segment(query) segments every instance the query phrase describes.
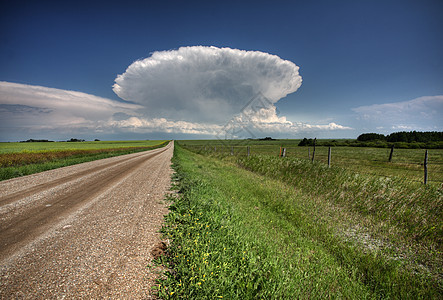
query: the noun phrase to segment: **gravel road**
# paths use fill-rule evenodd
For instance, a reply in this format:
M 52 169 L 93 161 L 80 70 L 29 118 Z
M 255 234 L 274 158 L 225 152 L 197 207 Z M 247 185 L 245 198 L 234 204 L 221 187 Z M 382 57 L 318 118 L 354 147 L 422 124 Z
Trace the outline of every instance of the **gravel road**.
M 173 151 L 173 141 L 167 147 L 85 163 L 0 182 L 0 298 L 5 299 L 94 299 L 102 298 L 151 299 L 150 290 L 158 272 L 147 267 L 152 259 L 151 251 L 160 241 L 159 229 L 168 208 L 163 196 L 169 191 L 171 173 L 170 162 Z

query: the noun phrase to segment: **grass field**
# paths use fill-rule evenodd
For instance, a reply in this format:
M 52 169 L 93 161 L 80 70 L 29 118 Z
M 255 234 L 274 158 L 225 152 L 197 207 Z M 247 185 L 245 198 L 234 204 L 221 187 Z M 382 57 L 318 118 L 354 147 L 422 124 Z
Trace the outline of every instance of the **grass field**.
M 178 194 L 174 200 L 162 232 L 171 241 L 167 256 L 161 261 L 172 269 L 158 286 L 159 295 L 164 298 L 184 299 L 321 299 L 326 298 L 371 299 L 387 298 L 404 299 L 439 299 L 443 296 L 441 266 L 442 262 L 442 190 L 400 178 L 383 178 L 369 174 L 358 174 L 346 168 L 329 168 L 323 163 L 312 163 L 305 159 L 260 155 L 248 157 L 201 155 L 189 151 L 177 145 L 174 156 Z
M 61 167 L 80 163 L 109 157 L 154 149 L 166 145 L 168 141 L 109 141 L 105 142 L 48 142 L 16 143 L 0 143 L 0 180 L 4 180 L 20 176 L 27 175 Z
M 388 160 L 391 149 L 385 148 L 355 147 L 339 147 L 331 147 L 331 165 L 342 167 L 357 172 L 367 174 L 373 174 L 381 176 L 396 176 L 409 179 L 418 182 L 423 182 L 424 176 L 424 171 L 423 166 L 425 154 L 425 150 L 421 149 L 395 149 L 391 163 Z M 292 158 L 299 158 L 308 160 L 312 159 L 313 147 L 298 147 L 299 140 L 280 140 L 268 141 L 246 140 L 191 140 L 177 142 L 186 148 L 199 153 L 214 154 L 221 156 L 226 155 L 231 155 L 231 148 L 236 156 L 247 156 L 247 147 L 250 146 L 250 155 L 269 155 L 278 156 L 280 152 L 280 147 L 286 147 L 286 156 Z M 443 149 L 430 149 L 428 152 L 428 182 L 437 185 L 443 184 Z M 328 147 L 316 147 L 315 157 L 315 161 L 327 164 L 328 160 Z

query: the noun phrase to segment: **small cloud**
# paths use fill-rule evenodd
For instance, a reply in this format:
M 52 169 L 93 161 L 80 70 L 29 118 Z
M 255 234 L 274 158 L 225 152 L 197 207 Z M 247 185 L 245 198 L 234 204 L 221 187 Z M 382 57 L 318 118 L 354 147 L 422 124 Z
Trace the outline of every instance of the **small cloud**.
M 399 125 L 395 125 L 391 127 L 392 130 L 401 131 L 411 131 L 415 128 L 411 126 Z
M 358 107 L 352 109 L 357 115 L 357 119 L 363 122 L 366 128 L 375 128 L 406 131 L 405 130 L 443 130 L 443 120 L 441 116 L 443 115 L 443 95 L 436 96 L 426 96 L 406 101 L 365 106 Z

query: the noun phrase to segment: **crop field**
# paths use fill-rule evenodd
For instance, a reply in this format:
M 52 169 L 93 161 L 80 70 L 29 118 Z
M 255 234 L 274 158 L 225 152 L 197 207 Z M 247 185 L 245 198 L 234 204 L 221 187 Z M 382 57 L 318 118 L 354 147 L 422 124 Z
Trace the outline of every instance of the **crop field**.
M 172 203 L 162 234 L 171 241 L 166 256 L 157 261 L 171 269 L 159 283 L 158 295 L 166 299 L 315 299 L 334 298 L 359 299 L 441 299 L 443 295 L 443 280 L 441 270 L 443 263 L 443 192 L 440 186 L 423 184 L 400 176 L 381 176 L 368 173 L 359 173 L 345 165 L 329 167 L 323 162 L 296 157 L 302 152 L 282 159 L 274 150 L 266 155 L 265 148 L 251 146 L 251 155 L 230 155 L 228 146 L 224 155 L 208 148 L 215 144 L 200 144 L 181 141 L 176 144 L 173 162 L 177 195 L 171 198 Z M 361 149 L 348 149 L 352 152 Z M 304 152 L 308 148 L 300 147 Z M 263 149 L 260 155 L 257 149 Z
M 149 140 L 145 141 L 141 140 L 142 141 L 99 141 L 77 142 L 22 142 L 0 143 L 0 154 L 9 153 L 15 153 L 31 151 L 31 152 L 40 151 L 84 150 L 113 149 L 135 147 L 148 147 L 157 145 L 165 141 Z
M 423 182 L 424 176 L 424 167 L 425 149 L 394 149 L 391 162 L 388 161 L 391 149 L 387 148 L 354 147 L 335 146 L 331 148 L 331 166 L 337 166 L 361 173 L 383 176 L 396 176 L 409 179 L 418 182 Z M 279 156 L 282 149 L 286 147 L 286 157 L 312 160 L 313 152 L 313 146 L 309 147 L 305 146 L 301 147 L 297 146 L 300 140 L 278 140 L 268 141 L 246 140 L 198 140 L 192 141 L 180 141 L 179 144 L 188 149 L 196 152 L 222 156 L 231 154 L 231 150 L 235 156 L 247 156 L 249 146 L 250 155 L 264 155 Z M 428 152 L 428 183 L 440 186 L 443 182 L 443 149 L 430 149 Z M 322 146 L 316 146 L 314 161 L 326 164 L 328 163 L 328 147 Z
M 166 145 L 168 141 L 97 141 L 95 142 L 34 142 L 12 143 L 0 143 L 0 180 L 3 180 L 65 166 L 108 157 L 153 149 Z

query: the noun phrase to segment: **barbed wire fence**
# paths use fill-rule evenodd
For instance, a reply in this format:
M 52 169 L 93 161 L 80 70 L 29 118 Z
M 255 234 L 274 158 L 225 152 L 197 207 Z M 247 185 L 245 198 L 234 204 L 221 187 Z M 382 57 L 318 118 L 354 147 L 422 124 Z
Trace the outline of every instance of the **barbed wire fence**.
M 295 158 L 309 160 L 320 163 L 352 169 L 358 169 L 359 172 L 374 174 L 382 176 L 388 176 L 387 174 L 401 174 L 405 172 L 413 173 L 415 178 L 421 177 L 423 183 L 433 182 L 443 184 L 443 163 L 441 149 L 424 150 L 426 149 L 397 149 L 389 161 L 391 149 L 370 148 L 356 147 L 338 147 L 316 146 L 315 157 L 313 147 L 297 146 L 259 145 L 256 140 L 228 140 L 222 141 L 213 140 L 207 142 L 203 145 L 182 144 L 189 150 L 202 154 L 213 154 L 221 156 L 236 156 L 269 155 L 278 156 L 284 158 Z

